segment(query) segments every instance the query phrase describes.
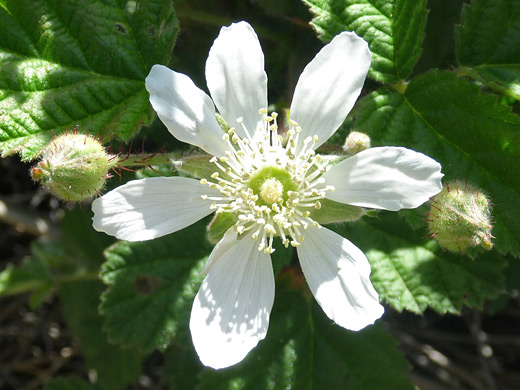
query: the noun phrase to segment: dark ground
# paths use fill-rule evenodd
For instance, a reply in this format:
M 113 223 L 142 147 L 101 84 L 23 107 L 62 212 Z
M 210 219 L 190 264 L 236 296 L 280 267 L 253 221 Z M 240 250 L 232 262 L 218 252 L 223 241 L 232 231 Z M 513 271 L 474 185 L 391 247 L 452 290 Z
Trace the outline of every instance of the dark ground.
M 491 306 L 482 312 L 473 310 L 465 310 L 461 316 L 441 316 L 429 311 L 423 316 L 387 311 L 385 318 L 389 329 L 397 339 L 403 352 L 412 366 L 411 379 L 422 390 L 467 389 L 476 390 L 520 390 L 520 308 L 518 296 L 504 297 L 504 307 L 492 316 Z M 52 378 L 74 374 L 86 378 L 92 377 L 84 363 L 77 343 L 64 323 L 60 310 L 59 299 L 54 294 L 35 310 L 29 309 L 28 294 L 0 298 L 0 390 L 31 390 L 41 388 L 42 384 Z M 0 271 L 9 263 L 17 263 L 30 253 L 30 242 L 44 234 L 46 228 L 33 223 L 39 217 L 53 225 L 68 206 L 55 201 L 43 190 L 33 184 L 28 173 L 29 166 L 19 162 L 18 157 L 0 159 Z M 166 389 L 159 370 L 163 358 L 156 352 L 145 361 L 144 374 L 132 389 Z M 5 212 L 3 205 L 7 205 L 9 213 Z

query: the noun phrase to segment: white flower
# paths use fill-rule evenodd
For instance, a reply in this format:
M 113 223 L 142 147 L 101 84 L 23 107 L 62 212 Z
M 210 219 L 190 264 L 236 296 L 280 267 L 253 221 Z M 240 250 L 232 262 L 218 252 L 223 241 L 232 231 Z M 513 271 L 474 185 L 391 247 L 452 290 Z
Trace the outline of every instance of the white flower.
M 207 274 L 193 304 L 190 325 L 193 342 L 203 364 L 218 369 L 238 363 L 266 336 L 275 287 L 270 255 L 274 237 L 280 237 L 284 244 L 296 247 L 304 275 L 312 292 L 326 314 L 337 324 L 347 329 L 360 330 L 382 316 L 384 310 L 370 281 L 370 265 L 364 254 L 347 239 L 321 226 L 311 218 L 309 210 L 320 207 L 323 198 L 356 206 L 390 210 L 417 207 L 442 189 L 440 165 L 425 155 L 400 147 L 370 148 L 329 168 L 328 161 L 315 153 L 315 149 L 328 139 L 342 123 L 358 97 L 370 65 L 371 56 L 365 41 L 352 32 L 341 33 L 322 49 L 304 70 L 297 84 L 290 110 L 291 119 L 286 145 L 278 134 L 276 114 L 267 114 L 267 77 L 264 70 L 264 58 L 257 36 L 249 24 L 242 22 L 223 28 L 210 51 L 206 66 L 206 79 L 213 101 L 186 76 L 159 65 L 154 66 L 146 80 L 151 103 L 162 121 L 177 139 L 197 146 L 214 156 L 215 172 L 210 180 L 198 180 L 182 177 L 150 178 L 128 182 L 93 202 L 94 227 L 120 239 L 138 241 L 156 238 L 181 229 L 212 213 L 232 212 L 236 221 L 213 250 L 203 272 Z M 217 124 L 214 103 L 221 115 L 232 128 L 225 134 Z

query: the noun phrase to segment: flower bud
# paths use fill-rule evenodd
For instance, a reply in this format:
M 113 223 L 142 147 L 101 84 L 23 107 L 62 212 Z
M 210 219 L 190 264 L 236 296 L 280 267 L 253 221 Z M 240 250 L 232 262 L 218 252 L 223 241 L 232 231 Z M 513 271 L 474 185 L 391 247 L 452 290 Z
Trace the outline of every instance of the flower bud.
M 347 137 L 343 146 L 343 150 L 348 154 L 352 156 L 358 153 L 371 147 L 371 142 L 370 138 L 367 134 L 360 132 L 352 131 Z
M 491 204 L 488 198 L 477 188 L 466 183 L 453 181 L 444 184 L 442 191 L 431 199 L 428 222 L 432 237 L 443 247 L 450 251 L 459 252 L 471 247 L 480 246 L 487 250 L 493 247 L 491 231 L 492 227 L 491 218 Z
M 116 164 L 116 159 L 106 153 L 105 149 L 98 140 L 90 136 L 82 134 L 63 134 L 52 141 L 43 151 L 41 159 L 37 165 L 31 169 L 33 180 L 38 181 L 49 189 L 52 194 L 61 200 L 70 201 L 79 201 L 90 198 L 101 190 L 108 175 L 108 170 Z

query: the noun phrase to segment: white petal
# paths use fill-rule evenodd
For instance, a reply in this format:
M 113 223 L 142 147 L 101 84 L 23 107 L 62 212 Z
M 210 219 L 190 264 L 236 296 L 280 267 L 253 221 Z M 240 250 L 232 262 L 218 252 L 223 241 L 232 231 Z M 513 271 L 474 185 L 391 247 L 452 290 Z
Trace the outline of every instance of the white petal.
M 329 44 L 325 46 L 307 66 L 300 77 L 295 90 L 290 111 L 290 117 L 302 127 L 301 141 L 310 136 L 318 135 L 319 140 L 315 147 L 316 148 L 325 142 L 337 129 L 341 125 L 352 108 L 361 91 L 367 73 L 370 67 L 371 56 L 367 43 L 353 32 L 343 32 L 335 37 Z
M 123 240 L 134 241 L 142 241 L 157 238 L 179 230 L 190 225 L 214 211 L 209 209 L 211 202 L 201 199 L 202 194 L 214 195 L 221 193 L 204 186 L 196 180 L 182 177 L 163 177 L 159 178 L 148 178 L 131 181 L 115 189 L 92 202 L 92 210 L 94 211 L 93 226 L 97 231 L 101 231 Z
M 219 258 L 212 267 L 205 279 L 194 301 L 190 322 L 190 328 L 193 342 L 202 364 L 219 369 L 239 363 L 257 343 L 264 338 L 267 332 L 269 317 L 274 299 L 274 277 L 270 256 L 257 249 L 258 243 L 249 236 L 240 240 Z
M 336 201 L 356 206 L 390 210 L 395 211 L 405 208 L 415 208 L 419 206 L 442 189 L 441 179 L 443 175 L 440 164 L 424 154 L 400 147 L 378 147 L 365 150 L 349 158 L 334 166 L 323 176 L 327 184 L 335 186 L 335 191 L 327 191 L 327 198 Z
M 242 137 L 246 135 L 241 126 L 237 124 L 236 119 L 242 117 L 244 125 L 252 136 L 259 125 L 265 125 L 257 111 L 261 108 L 267 108 L 267 76 L 264 69 L 264 56 L 257 35 L 251 26 L 245 22 L 241 22 L 222 28 L 210 51 L 206 64 L 206 74 L 207 84 L 212 97 L 221 115 L 231 127 L 235 127 L 238 134 Z
M 229 228 L 224 235 L 220 241 L 216 244 L 211 253 L 206 263 L 201 271 L 201 275 L 207 275 L 217 260 L 235 244 L 237 239 L 237 232 L 233 228 Z
M 150 94 L 150 101 L 154 109 L 171 134 L 182 141 L 199 147 L 212 155 L 223 156 L 228 144 L 222 140 L 223 133 L 215 118 L 215 107 L 209 96 L 197 87 L 188 76 L 171 70 L 163 65 L 154 65 L 145 81 L 147 90 Z
M 329 229 L 312 227 L 305 233 L 305 239 L 298 249 L 298 253 L 302 269 L 308 284 L 315 298 L 329 318 L 342 327 L 352 330 L 359 330 L 372 323 L 383 315 L 384 309 L 379 303 L 377 293 L 373 287 L 369 277 L 371 270 L 370 265 L 363 252 L 349 241 Z

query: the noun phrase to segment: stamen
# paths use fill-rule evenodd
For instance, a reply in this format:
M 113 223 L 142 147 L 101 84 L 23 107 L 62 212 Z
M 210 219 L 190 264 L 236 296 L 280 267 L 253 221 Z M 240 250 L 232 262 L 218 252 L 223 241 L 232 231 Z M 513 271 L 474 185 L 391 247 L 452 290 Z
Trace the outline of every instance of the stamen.
M 322 175 L 327 169 L 329 162 L 316 155 L 314 149 L 318 141 L 318 136 L 307 137 L 303 142 L 299 141 L 302 129 L 294 119 L 289 121 L 291 126 L 287 133 L 287 143 L 284 147 L 282 137 L 278 134 L 277 113 L 273 111 L 269 116 L 267 108 L 259 108 L 258 113 L 265 124 L 256 129 L 247 129 L 243 121 L 243 117 L 237 118 L 237 123 L 242 126 L 244 137 L 238 135 L 235 128 L 230 128 L 222 137 L 227 143 L 228 149 L 223 156 L 214 157 L 210 160 L 219 169 L 210 175 L 214 182 L 201 178 L 200 183 L 219 190 L 222 196 L 201 195 L 201 198 L 212 202 L 210 208 L 218 214 L 225 212 L 236 213 L 236 222 L 233 226 L 239 235 L 251 234 L 251 238 L 258 241 L 258 249 L 270 254 L 274 252 L 273 243 L 275 237 L 279 236 L 284 247 L 301 245 L 304 238 L 303 232 L 312 226 L 320 225 L 310 217 L 310 209 L 320 209 L 327 191 L 334 191 L 334 186 L 326 185 Z M 274 175 L 265 179 L 261 186 L 254 191 L 249 187 L 251 178 L 260 170 L 267 166 L 274 166 L 285 171 L 295 187 L 288 188 Z M 248 130 L 255 130 L 253 135 Z

